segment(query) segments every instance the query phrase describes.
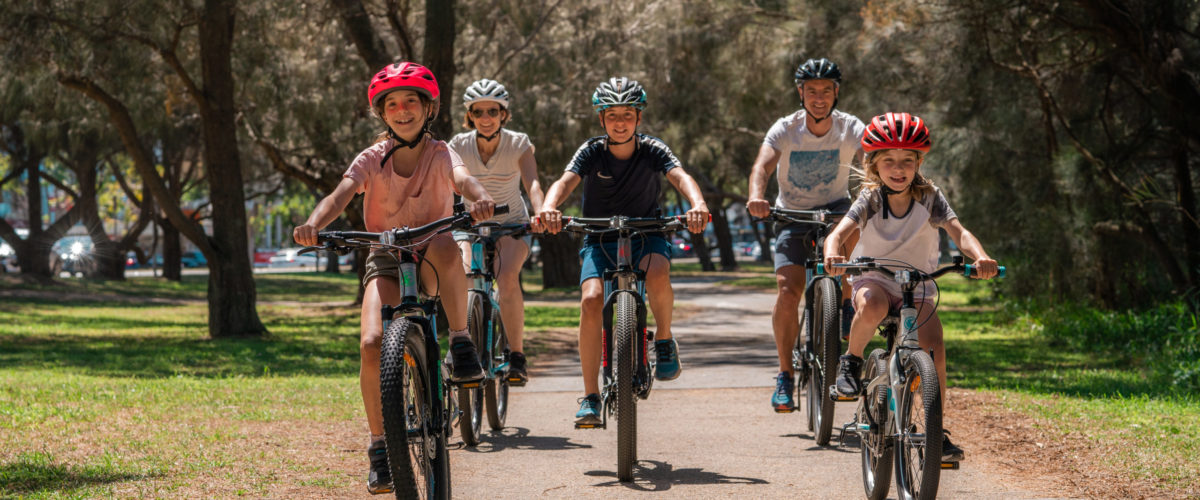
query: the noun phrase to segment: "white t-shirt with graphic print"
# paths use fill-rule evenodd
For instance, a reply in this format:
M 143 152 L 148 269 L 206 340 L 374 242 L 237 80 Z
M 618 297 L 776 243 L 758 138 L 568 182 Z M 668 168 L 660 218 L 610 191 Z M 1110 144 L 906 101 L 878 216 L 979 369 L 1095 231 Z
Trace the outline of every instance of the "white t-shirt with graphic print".
M 845 217 L 855 221 L 861 230 L 859 242 L 850 256 L 851 261 L 861 256 L 894 259 L 908 263 L 927 273 L 934 271 L 938 262 L 940 237 L 937 229 L 957 217 L 940 189 L 936 188 L 922 199 L 913 201 L 911 208 L 892 206 L 886 219 L 883 214 L 882 195 L 879 188 L 863 189 Z
M 806 124 L 806 110 L 801 109 L 776 121 L 765 137 L 763 144 L 770 146 L 780 153 L 777 169 L 778 183 L 780 187 L 775 207 L 794 210 L 805 210 L 829 204 L 849 196 L 848 190 L 851 165 L 861 150 L 860 142 L 865 130 L 865 124 L 855 116 L 835 109 L 831 115 L 832 127 L 824 136 L 817 137 L 808 130 Z

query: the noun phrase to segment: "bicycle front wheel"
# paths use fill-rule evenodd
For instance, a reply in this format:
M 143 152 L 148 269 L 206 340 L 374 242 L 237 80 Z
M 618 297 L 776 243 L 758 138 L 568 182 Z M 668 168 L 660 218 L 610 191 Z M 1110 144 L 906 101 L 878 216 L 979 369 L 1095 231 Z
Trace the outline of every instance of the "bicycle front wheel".
M 895 448 L 895 469 L 898 495 L 901 500 L 924 500 L 936 498 L 940 476 L 943 434 L 942 423 L 942 404 L 938 377 L 932 358 L 925 351 L 916 351 L 907 357 L 902 368 L 905 383 L 897 398 L 898 422 L 899 426 Z
M 498 431 L 504 428 L 506 419 L 509 391 L 509 385 L 506 373 L 497 373 L 495 378 L 486 380 L 484 388 L 484 399 L 489 426 L 493 431 Z M 502 322 L 501 315 L 498 307 L 492 307 L 492 327 L 493 337 L 489 351 L 492 360 L 490 366 L 500 366 L 509 361 L 509 354 L 507 334 Z
M 458 406 L 461 413 L 459 420 L 459 428 L 465 446 L 475 446 L 479 443 L 479 439 L 483 417 L 483 393 L 481 385 L 472 388 L 458 387 L 457 392 Z M 478 350 L 481 364 L 486 370 L 491 366 L 486 362 L 490 359 L 487 338 L 487 323 L 484 317 L 484 300 L 488 300 L 482 293 L 471 290 L 468 294 L 468 302 L 467 329 L 472 341 Z
M 867 432 L 859 432 L 864 489 L 868 500 L 883 500 L 889 491 L 893 461 L 892 451 L 889 449 L 887 384 L 880 384 L 859 400 L 855 421 L 860 424 L 875 423 Z M 875 349 L 866 359 L 864 380 L 870 382 L 887 372 L 887 352 L 881 349 Z
M 616 408 L 618 428 L 618 480 L 627 482 L 632 480 L 632 468 L 636 460 L 637 433 L 636 410 L 634 392 L 634 376 L 637 342 L 637 315 L 635 301 L 631 293 L 619 292 L 616 300 L 615 342 L 612 355 L 615 364 Z
M 825 446 L 829 444 L 833 425 L 834 403 L 828 395 L 828 388 L 836 378 L 840 343 L 840 332 L 838 328 L 839 310 L 837 304 L 835 281 L 828 278 L 817 279 L 812 291 L 813 317 L 812 327 L 813 351 L 819 363 L 811 365 L 809 396 L 809 411 L 812 416 L 814 437 L 817 445 Z
M 384 333 L 381 349 L 381 366 L 380 383 L 384 430 L 395 495 L 397 499 L 437 499 L 450 497 L 449 459 L 445 434 L 433 418 L 442 411 L 431 376 L 423 334 L 420 326 L 404 318 L 393 321 Z

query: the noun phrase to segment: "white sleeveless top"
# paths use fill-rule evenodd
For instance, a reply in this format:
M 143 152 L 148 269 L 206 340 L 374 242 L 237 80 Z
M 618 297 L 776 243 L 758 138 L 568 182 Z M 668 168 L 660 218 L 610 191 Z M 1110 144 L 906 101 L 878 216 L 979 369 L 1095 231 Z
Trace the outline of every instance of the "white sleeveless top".
M 521 223 L 528 222 L 530 217 L 525 198 L 520 191 L 522 183 L 518 159 L 527 151 L 533 152 L 534 148 L 526 134 L 502 128 L 498 147 L 486 164 L 482 160 L 476 142 L 477 131 L 473 130 L 456 135 L 449 142 L 450 148 L 456 152 L 470 172 L 483 186 L 497 205 L 506 204 L 510 207 L 508 214 L 492 217 L 491 221 L 503 223 Z

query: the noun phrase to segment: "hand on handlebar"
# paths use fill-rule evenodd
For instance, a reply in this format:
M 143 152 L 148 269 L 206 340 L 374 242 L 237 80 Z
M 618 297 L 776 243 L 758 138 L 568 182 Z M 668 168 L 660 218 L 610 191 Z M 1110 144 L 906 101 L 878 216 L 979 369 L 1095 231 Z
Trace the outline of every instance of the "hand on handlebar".
M 768 201 L 761 198 L 753 198 L 748 200 L 746 205 L 747 209 L 751 216 L 761 219 L 770 216 L 770 205 Z
M 711 215 L 706 205 L 702 203 L 698 206 L 691 208 L 685 215 L 686 219 L 685 222 L 690 233 L 699 234 L 703 232 L 707 224 L 711 219 Z
M 553 208 L 544 208 L 535 218 L 537 224 L 541 226 L 544 231 L 550 234 L 556 234 L 562 230 L 562 212 Z
M 847 262 L 846 259 L 843 255 L 832 255 L 826 254 L 824 261 L 824 271 L 829 275 L 834 276 L 838 276 L 844 273 L 843 269 L 833 265 Z
M 491 218 L 494 214 L 495 204 L 494 200 L 487 196 L 475 201 L 471 205 L 470 212 L 473 220 L 477 222 L 481 222 Z
M 318 229 L 311 224 L 305 223 L 305 224 L 295 227 L 293 233 L 293 237 L 297 244 L 304 246 L 315 246 L 318 242 Z
M 976 260 L 973 265 L 975 269 L 972 277 L 979 279 L 990 279 L 998 275 L 999 270 L 997 262 L 994 260 L 986 257 Z

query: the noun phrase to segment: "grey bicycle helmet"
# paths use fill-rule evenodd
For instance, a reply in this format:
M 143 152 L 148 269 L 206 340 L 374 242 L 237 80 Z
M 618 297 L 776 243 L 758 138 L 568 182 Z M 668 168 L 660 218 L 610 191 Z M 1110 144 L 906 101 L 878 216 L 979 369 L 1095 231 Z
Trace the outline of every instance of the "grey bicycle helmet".
M 592 104 L 595 111 L 600 112 L 611 107 L 620 106 L 630 106 L 638 110 L 643 110 L 646 104 L 646 94 L 643 88 L 637 81 L 624 77 L 614 77 L 598 85 L 592 97 Z
M 795 84 L 799 85 L 805 81 L 819 79 L 827 79 L 833 81 L 840 86 L 842 75 L 840 70 L 836 64 L 826 58 L 810 59 L 801 64 L 794 73 Z
M 468 86 L 463 96 L 463 102 L 465 107 L 469 109 L 472 103 L 489 101 L 498 103 L 502 108 L 507 109 L 509 106 L 509 94 L 503 85 L 493 80 L 484 78 L 477 81 Z

